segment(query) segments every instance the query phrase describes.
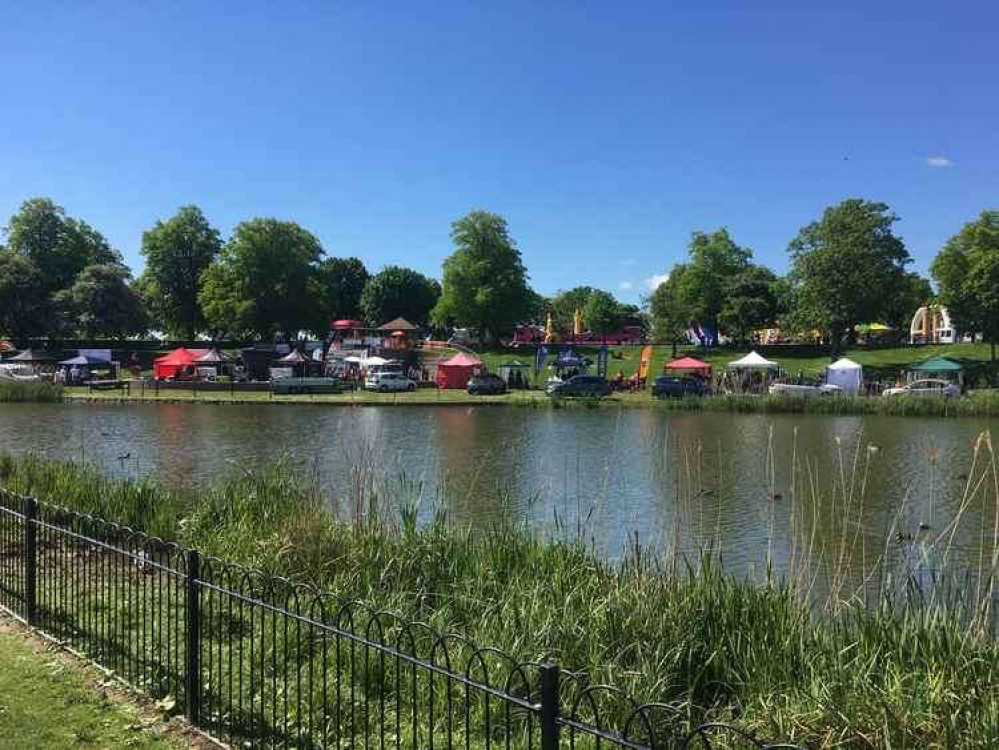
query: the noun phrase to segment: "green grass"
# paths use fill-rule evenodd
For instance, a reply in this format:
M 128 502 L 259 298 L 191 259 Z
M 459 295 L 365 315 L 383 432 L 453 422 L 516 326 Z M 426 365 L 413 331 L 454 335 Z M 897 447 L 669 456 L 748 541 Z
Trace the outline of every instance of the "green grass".
M 16 382 L 0 380 L 0 403 L 31 402 L 60 402 L 63 397 L 63 389 L 60 385 L 44 382 Z
M 405 479 L 381 476 L 359 456 L 356 468 L 337 488 L 334 508 L 320 495 L 309 472 L 292 464 L 241 470 L 196 493 L 173 493 L 152 483 L 105 479 L 96 469 L 32 459 L 0 458 L 0 484 L 196 546 L 210 554 L 308 582 L 346 598 L 357 599 L 504 650 L 522 660 L 554 659 L 566 668 L 585 670 L 593 681 L 616 684 L 641 701 L 672 702 L 687 721 L 730 720 L 769 738 L 791 738 L 808 747 L 994 747 L 999 735 L 999 646 L 986 628 L 999 567 L 989 551 L 967 581 L 978 581 L 974 601 L 958 604 L 951 597 L 923 591 L 919 604 L 892 589 L 888 567 L 870 566 L 868 579 L 886 584 L 857 590 L 847 584 L 872 499 L 862 496 L 869 455 L 845 460 L 845 477 L 810 478 L 800 496 L 793 499 L 788 527 L 774 529 L 774 538 L 793 540 L 786 576 L 728 577 L 719 563 L 724 551 L 710 540 L 702 555 L 682 556 L 682 547 L 669 545 L 672 552 L 635 549 L 619 562 L 599 558 L 586 542 L 588 531 L 540 536 L 513 520 L 475 531 L 449 524 L 444 496 L 426 525 L 417 525 L 413 488 Z M 920 541 L 947 556 L 947 533 L 979 518 L 990 524 L 995 506 L 996 461 L 989 439 L 981 438 L 961 507 L 977 510 L 959 514 L 937 539 Z M 678 524 L 698 523 L 697 496 L 710 488 L 702 476 L 676 497 Z M 256 636 L 234 626 L 216 645 L 221 656 Z M 830 593 L 816 601 L 811 586 L 820 570 L 831 579 Z M 140 609 L 107 607 L 107 616 L 136 617 Z M 821 525 L 834 546 L 816 543 L 815 524 Z M 991 540 L 998 529 L 983 524 L 980 537 Z M 127 619 L 123 628 L 141 631 L 140 624 Z
M 0 622 L 0 746 L 20 750 L 54 750 L 74 748 L 134 748 L 163 749 L 182 746 L 171 743 L 144 726 L 136 706 L 110 700 L 95 684 L 87 684 L 81 674 L 82 668 L 52 653 L 36 648 L 22 633 L 4 628 Z

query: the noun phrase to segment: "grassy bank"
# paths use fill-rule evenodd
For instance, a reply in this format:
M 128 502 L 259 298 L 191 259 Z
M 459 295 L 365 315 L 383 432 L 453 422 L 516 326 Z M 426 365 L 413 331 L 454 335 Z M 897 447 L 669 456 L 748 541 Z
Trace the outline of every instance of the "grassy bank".
M 269 393 L 201 393 L 180 390 L 159 392 L 136 390 L 129 394 L 105 391 L 91 392 L 84 388 L 66 388 L 67 399 L 97 403 L 185 403 L 250 405 L 257 404 L 297 404 L 411 406 L 488 406 L 504 405 L 541 408 L 646 408 L 667 411 L 708 411 L 713 412 L 912 416 L 935 417 L 999 417 L 999 390 L 977 391 L 959 399 L 924 397 L 803 397 L 791 395 L 757 396 L 734 396 L 724 395 L 675 399 L 655 399 L 649 392 L 613 394 L 605 399 L 552 399 L 540 390 L 516 391 L 500 396 L 472 396 L 462 391 L 418 391 L 414 393 L 384 394 L 361 391 L 339 394 L 273 396 Z
M 871 452 L 844 457 L 844 477 L 804 483 L 787 527 L 773 532 L 793 537 L 787 576 L 737 580 L 723 573 L 721 548 L 708 543 L 701 557 L 683 557 L 678 538 L 668 551 L 633 550 L 624 560 L 613 564 L 594 555 L 582 533 L 544 538 L 513 521 L 474 531 L 450 524 L 442 502 L 431 521 L 420 526 L 403 478 L 380 477 L 362 458 L 337 490 L 333 507 L 317 493 L 307 471 L 288 465 L 240 471 L 197 493 L 174 492 L 147 481 L 109 480 L 92 468 L 27 459 L 0 458 L 0 484 L 197 547 L 208 553 L 313 583 L 342 597 L 355 598 L 502 649 L 524 660 L 553 658 L 565 667 L 585 670 L 593 681 L 617 684 L 639 700 L 671 703 L 693 722 L 730 719 L 767 737 L 791 738 L 808 747 L 991 747 L 999 740 L 999 646 L 991 635 L 997 567 L 994 551 L 986 552 L 973 576 L 975 595 L 960 598 L 923 589 L 915 601 L 884 566 L 865 571 L 865 589 L 850 583 L 866 506 L 862 477 L 875 469 Z M 954 531 L 970 517 L 994 518 L 996 463 L 989 438 L 982 436 L 960 508 L 984 507 L 982 514 L 961 514 L 933 539 L 920 541 L 947 558 Z M 677 492 L 678 524 L 697 515 L 697 497 L 707 489 L 699 479 Z M 816 560 L 832 561 L 830 592 L 817 602 L 810 587 L 817 575 Z M 815 547 L 815 524 L 833 525 L 833 547 Z M 994 543 L 999 521 L 979 531 Z M 887 529 L 886 551 L 896 532 Z
M 156 720 L 141 716 L 135 706 L 111 699 L 96 685 L 99 681 L 95 672 L 89 685 L 81 674 L 86 670 L 63 655 L 44 650 L 39 644 L 0 619 L 0 746 L 23 749 L 64 748 L 146 748 L 150 750 L 163 750 L 188 746 L 179 740 L 170 741 L 161 734 L 155 734 Z
M 36 402 L 60 402 L 63 397 L 63 388 L 57 384 L 42 382 L 20 382 L 0 380 L 0 403 Z

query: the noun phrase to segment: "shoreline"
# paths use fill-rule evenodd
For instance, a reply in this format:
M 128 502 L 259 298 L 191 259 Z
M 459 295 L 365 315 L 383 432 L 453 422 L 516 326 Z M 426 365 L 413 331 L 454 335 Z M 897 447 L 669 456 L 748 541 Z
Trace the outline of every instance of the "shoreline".
M 61 400 L 65 403 L 104 404 L 197 404 L 243 406 L 264 405 L 311 405 L 337 407 L 393 406 L 446 407 L 512 407 L 542 409 L 644 409 L 669 412 L 710 412 L 821 415 L 836 416 L 865 415 L 938 417 L 942 418 L 971 417 L 988 418 L 999 417 L 999 391 L 979 391 L 959 399 L 923 397 L 914 398 L 854 397 L 747 396 L 727 395 L 665 399 L 654 398 L 648 391 L 614 394 L 603 399 L 553 399 L 540 390 L 516 391 L 500 396 L 472 396 L 462 391 L 441 391 L 389 394 L 380 394 L 361 391 L 344 394 L 274 395 L 269 392 L 233 394 L 210 392 L 173 391 L 160 395 L 101 392 L 92 393 L 82 389 L 66 389 Z

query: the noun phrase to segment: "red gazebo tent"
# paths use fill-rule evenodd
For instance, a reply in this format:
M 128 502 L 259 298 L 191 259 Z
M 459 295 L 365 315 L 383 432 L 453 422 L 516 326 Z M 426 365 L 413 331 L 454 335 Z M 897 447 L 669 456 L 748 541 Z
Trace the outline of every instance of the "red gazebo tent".
M 181 375 L 193 373 L 193 369 L 197 363 L 198 358 L 205 354 L 208 350 L 194 350 L 181 347 L 174 350 L 166 355 L 155 360 L 153 364 L 154 379 L 160 380 L 177 377 Z M 186 367 L 191 369 L 185 373 Z
M 436 380 L 437 387 L 441 389 L 462 389 L 466 387 L 469 380 L 482 365 L 482 361 L 469 354 L 462 352 L 447 360 L 438 364 Z
M 680 371 L 691 372 L 703 377 L 710 377 L 712 369 L 711 365 L 690 356 L 675 360 L 664 365 L 664 370 L 673 371 Z

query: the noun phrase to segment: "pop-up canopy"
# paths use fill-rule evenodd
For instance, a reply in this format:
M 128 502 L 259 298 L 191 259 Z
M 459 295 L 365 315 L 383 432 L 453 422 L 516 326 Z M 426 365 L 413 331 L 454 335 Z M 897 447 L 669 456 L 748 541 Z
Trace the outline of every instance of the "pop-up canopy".
M 766 370 L 778 368 L 778 363 L 766 359 L 760 355 L 755 350 L 745 356 L 728 364 L 729 369 L 749 369 Z
M 184 372 L 185 368 L 193 368 L 199 357 L 207 352 L 203 350 L 193 350 L 181 347 L 154 361 L 153 368 L 154 378 L 160 380 L 175 377 Z
M 52 357 L 40 351 L 27 349 L 10 358 L 6 361 L 16 362 L 24 364 L 39 364 L 50 363 L 54 361 Z
M 854 395 L 859 392 L 863 378 L 861 365 L 847 358 L 842 358 L 826 367 L 826 384 L 840 386 L 844 393 Z
M 690 371 L 706 377 L 710 376 L 712 368 L 711 365 L 698 359 L 688 356 L 670 362 L 665 365 L 663 369 L 674 371 Z
M 437 386 L 442 389 L 465 388 L 469 380 L 482 365 L 481 360 L 469 354 L 462 352 L 439 364 L 437 368 Z

